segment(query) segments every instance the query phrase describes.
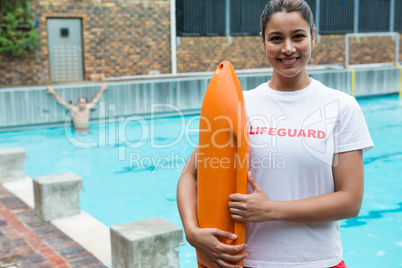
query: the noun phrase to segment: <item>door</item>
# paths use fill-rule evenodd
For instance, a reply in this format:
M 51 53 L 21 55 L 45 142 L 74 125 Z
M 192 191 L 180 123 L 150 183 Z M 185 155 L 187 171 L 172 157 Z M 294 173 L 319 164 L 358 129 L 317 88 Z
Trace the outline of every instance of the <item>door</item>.
M 49 58 L 50 68 L 50 78 L 52 82 L 80 81 L 84 80 L 82 56 L 82 34 L 81 19 L 50 18 L 52 19 L 47 19 L 48 39 Z

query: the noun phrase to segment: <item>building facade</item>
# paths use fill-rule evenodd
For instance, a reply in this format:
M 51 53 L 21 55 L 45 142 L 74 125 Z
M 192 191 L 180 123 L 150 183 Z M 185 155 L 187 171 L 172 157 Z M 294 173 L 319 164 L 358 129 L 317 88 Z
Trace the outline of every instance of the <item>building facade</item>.
M 37 30 L 40 36 L 39 42 L 43 45 L 33 53 L 22 58 L 0 53 L 0 88 L 16 85 L 40 85 L 73 81 L 100 81 L 112 77 L 172 73 L 171 20 L 171 0 L 31 0 L 30 4 L 33 18 L 38 21 Z M 177 28 L 176 47 L 177 73 L 191 72 L 213 71 L 222 60 L 230 60 L 236 69 L 251 69 L 268 67 L 261 44 L 261 40 L 258 34 L 258 16 L 243 13 L 242 0 L 232 0 L 231 21 L 213 21 L 220 16 L 213 7 L 223 5 L 229 0 L 200 1 L 176 0 Z M 345 64 L 345 33 L 353 31 L 353 18 L 351 23 L 342 25 L 346 30 L 328 30 L 322 18 L 315 23 L 322 33 L 314 46 L 310 65 L 327 64 Z M 358 39 L 350 38 L 349 63 L 354 64 L 393 62 L 395 57 L 395 41 L 390 37 L 363 37 Z M 398 32 L 399 16 L 402 12 L 402 0 L 387 1 L 396 3 L 397 10 L 393 13 L 397 25 L 392 25 Z M 206 25 L 223 25 L 215 31 L 213 27 L 203 29 L 199 28 L 192 29 L 183 25 L 194 25 L 207 19 Z M 243 21 L 249 21 L 250 16 L 254 16 L 252 25 L 240 25 L 235 18 L 242 17 Z M 356 22 L 365 31 L 376 31 L 375 28 L 366 29 L 367 22 Z M 75 33 L 75 44 L 62 45 Z M 311 1 L 313 13 L 317 14 L 315 10 L 318 0 Z M 335 3 L 350 3 L 351 0 L 329 0 Z M 399 47 L 399 61 L 402 61 L 402 43 Z M 210 6 L 192 6 L 195 2 Z M 78 23 L 72 29 L 69 25 L 74 22 Z M 328 7 L 321 7 L 321 11 L 325 12 Z M 266 1 L 255 0 L 261 5 Z M 352 5 L 348 5 L 345 10 L 351 9 Z M 339 10 L 339 15 L 347 11 Z M 246 32 L 252 26 L 252 31 Z

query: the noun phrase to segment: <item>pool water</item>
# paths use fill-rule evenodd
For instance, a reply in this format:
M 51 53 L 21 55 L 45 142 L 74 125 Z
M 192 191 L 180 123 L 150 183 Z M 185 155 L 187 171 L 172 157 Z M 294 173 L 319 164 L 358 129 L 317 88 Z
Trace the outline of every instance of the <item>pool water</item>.
M 365 169 L 365 191 L 362 209 L 358 217 L 341 222 L 341 234 L 343 245 L 345 263 L 351 267 L 402 267 L 402 177 L 401 173 L 402 167 L 402 100 L 395 96 L 375 98 L 358 100 L 366 119 L 375 148 L 364 155 Z
M 107 226 L 158 216 L 181 226 L 176 204 L 176 185 L 182 169 L 198 140 L 197 131 L 199 120 L 197 116 L 163 118 L 149 120 L 138 117 L 132 117 L 122 122 L 93 124 L 88 134 L 72 133 L 70 128 L 63 127 L 6 132 L 0 133 L 0 148 L 23 147 L 28 153 L 28 158 L 25 164 L 26 174 L 31 177 L 72 172 L 83 178 L 83 190 L 81 194 L 81 209 L 89 213 Z M 382 97 L 358 100 L 364 114 L 376 147 L 364 155 L 365 159 L 365 193 L 363 205 L 359 216 L 354 219 L 341 221 L 341 233 L 344 250 L 344 258 L 348 267 L 402 267 L 402 177 L 400 173 L 402 166 L 402 103 L 397 96 Z M 187 244 L 180 246 L 180 267 L 196 267 L 195 250 Z

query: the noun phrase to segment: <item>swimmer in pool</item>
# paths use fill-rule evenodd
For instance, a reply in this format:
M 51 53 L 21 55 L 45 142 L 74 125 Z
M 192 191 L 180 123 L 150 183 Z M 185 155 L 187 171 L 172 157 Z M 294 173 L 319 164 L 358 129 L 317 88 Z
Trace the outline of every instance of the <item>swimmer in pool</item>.
M 99 91 L 92 100 L 89 104 L 87 98 L 81 96 L 78 100 L 78 105 L 74 106 L 68 103 L 59 96 L 50 85 L 47 89 L 47 93 L 52 94 L 55 98 L 57 102 L 67 109 L 70 113 L 73 121 L 74 129 L 81 132 L 87 132 L 89 129 L 89 115 L 90 109 L 93 109 L 98 101 L 99 101 L 101 97 L 103 92 L 108 88 L 106 83 L 103 83 Z

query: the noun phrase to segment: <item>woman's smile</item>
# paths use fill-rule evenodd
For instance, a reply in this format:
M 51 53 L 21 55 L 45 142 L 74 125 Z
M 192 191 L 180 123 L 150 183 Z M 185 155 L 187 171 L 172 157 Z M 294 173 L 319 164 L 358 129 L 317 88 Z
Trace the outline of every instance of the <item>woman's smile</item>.
M 305 67 L 306 67 L 310 58 L 312 46 L 314 40 L 314 36 L 311 36 L 309 25 L 303 18 L 299 12 L 294 12 L 288 13 L 280 12 L 272 15 L 270 21 L 265 30 L 265 40 L 263 40 L 263 47 L 268 61 L 276 74 L 272 80 L 279 78 L 295 78 L 305 84 L 309 81 Z
M 300 59 L 300 57 L 287 57 L 285 58 L 280 58 L 277 60 L 281 61 L 283 65 L 288 66 L 293 66 L 296 62 L 296 61 Z

